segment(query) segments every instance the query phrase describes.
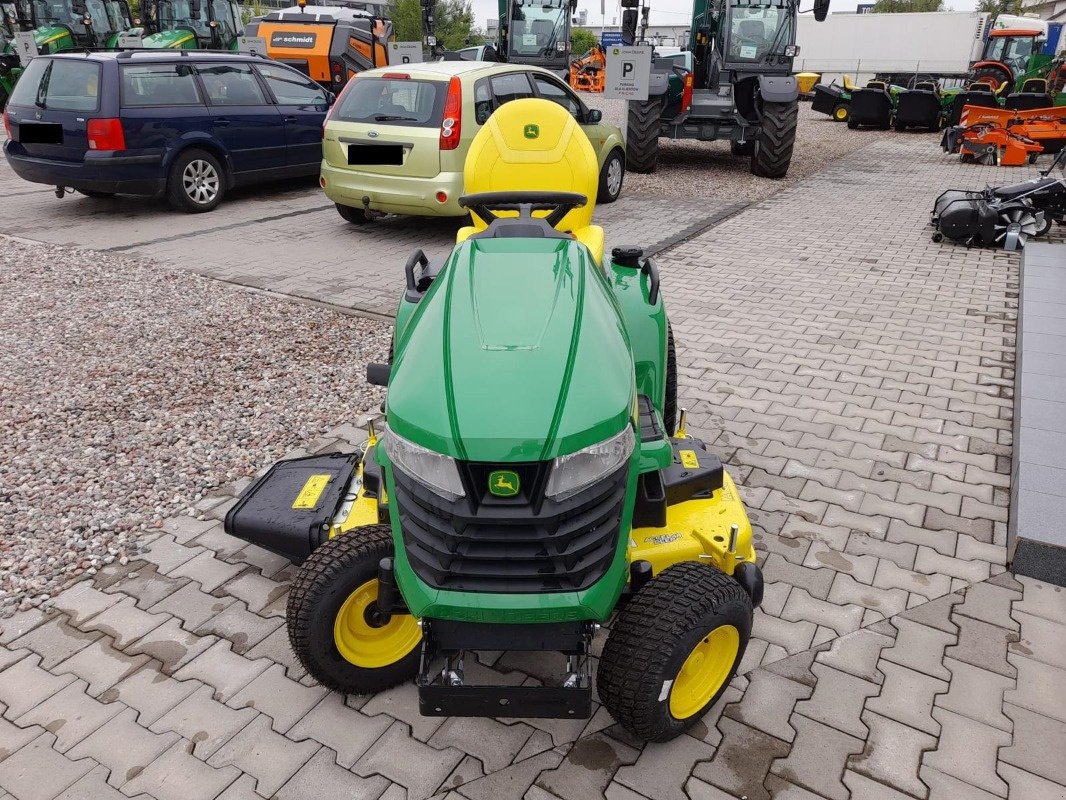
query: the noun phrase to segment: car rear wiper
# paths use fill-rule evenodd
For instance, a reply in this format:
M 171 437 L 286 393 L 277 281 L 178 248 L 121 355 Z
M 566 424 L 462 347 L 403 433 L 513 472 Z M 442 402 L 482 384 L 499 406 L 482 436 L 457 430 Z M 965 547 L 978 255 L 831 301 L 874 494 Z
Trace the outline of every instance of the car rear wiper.
M 417 121 L 417 119 L 409 117 L 396 115 L 376 115 L 373 119 L 378 122 L 389 121 Z

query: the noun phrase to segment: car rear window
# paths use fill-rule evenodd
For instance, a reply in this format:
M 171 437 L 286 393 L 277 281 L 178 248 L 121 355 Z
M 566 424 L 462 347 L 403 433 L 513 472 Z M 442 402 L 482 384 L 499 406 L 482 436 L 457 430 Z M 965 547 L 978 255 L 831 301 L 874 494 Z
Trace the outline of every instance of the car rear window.
M 169 106 L 178 105 L 201 104 L 192 68 L 184 64 L 125 65 L 121 68 L 122 84 L 122 103 L 124 107 Z
M 358 77 L 345 93 L 332 116 L 334 120 L 402 126 L 423 127 L 438 127 L 441 123 L 447 87 L 445 82 L 404 79 Z
M 97 111 L 99 106 L 100 66 L 97 62 L 83 60 L 34 58 L 17 83 L 10 99 L 13 105 L 37 106 L 48 109 L 74 111 Z

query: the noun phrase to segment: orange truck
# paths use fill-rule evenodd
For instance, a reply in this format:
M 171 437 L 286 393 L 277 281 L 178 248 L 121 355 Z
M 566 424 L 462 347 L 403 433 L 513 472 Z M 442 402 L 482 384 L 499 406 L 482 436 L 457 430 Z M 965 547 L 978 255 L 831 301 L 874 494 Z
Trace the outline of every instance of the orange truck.
M 271 13 L 248 24 L 245 32 L 247 36 L 261 37 L 266 43 L 266 56 L 293 66 L 330 91 L 338 92 L 357 72 L 388 65 L 387 43 L 393 34 L 392 23 L 385 17 L 386 3 L 382 0 L 367 0 L 344 6 L 299 6 Z

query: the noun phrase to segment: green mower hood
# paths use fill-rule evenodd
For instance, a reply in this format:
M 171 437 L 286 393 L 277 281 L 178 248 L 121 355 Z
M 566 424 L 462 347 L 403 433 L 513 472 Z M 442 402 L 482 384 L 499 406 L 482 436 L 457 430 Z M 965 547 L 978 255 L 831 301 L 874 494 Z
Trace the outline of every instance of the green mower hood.
M 459 246 L 421 301 L 408 327 L 400 334 L 387 397 L 387 422 L 395 433 L 434 451 L 462 460 L 497 462 L 543 461 L 579 450 L 616 435 L 633 418 L 635 393 L 633 357 L 614 297 L 586 248 L 570 239 L 486 238 L 468 240 Z
M 142 43 L 143 48 L 160 49 L 196 49 L 198 45 L 197 37 L 193 31 L 188 29 L 177 29 L 157 32 L 143 38 Z
M 40 53 L 51 53 L 74 47 L 74 42 L 70 29 L 60 25 L 53 26 L 43 26 L 36 28 L 33 32 L 36 45 Z

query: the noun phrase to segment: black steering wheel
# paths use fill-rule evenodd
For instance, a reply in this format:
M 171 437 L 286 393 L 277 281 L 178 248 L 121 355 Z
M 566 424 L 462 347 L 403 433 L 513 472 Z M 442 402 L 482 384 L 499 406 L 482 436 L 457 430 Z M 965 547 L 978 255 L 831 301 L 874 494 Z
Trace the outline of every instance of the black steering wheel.
M 535 191 L 499 191 L 478 193 L 460 196 L 457 201 L 460 207 L 469 209 L 488 225 L 499 218 L 495 212 L 504 211 L 517 211 L 520 219 L 531 219 L 534 211 L 547 211 L 551 212 L 543 220 L 553 228 L 573 209 L 585 206 L 589 200 L 585 195 L 571 192 Z

